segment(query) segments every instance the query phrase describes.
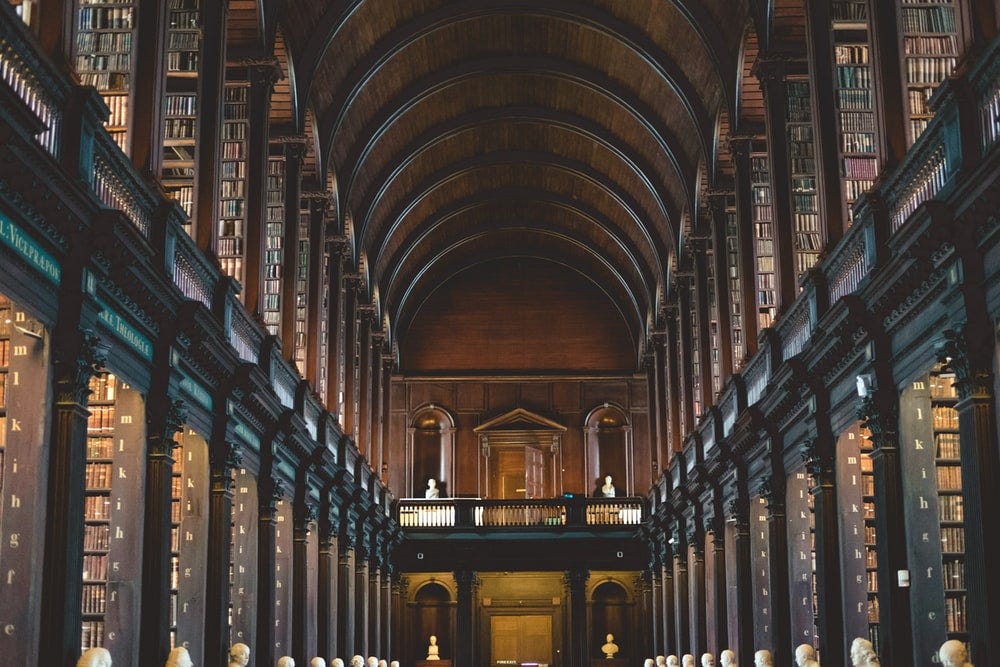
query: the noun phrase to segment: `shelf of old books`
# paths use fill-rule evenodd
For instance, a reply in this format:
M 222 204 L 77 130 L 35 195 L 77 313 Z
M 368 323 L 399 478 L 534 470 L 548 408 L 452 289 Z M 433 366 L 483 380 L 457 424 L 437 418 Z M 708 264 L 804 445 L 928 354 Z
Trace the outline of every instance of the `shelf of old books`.
M 131 81 L 133 68 L 134 0 L 79 0 L 76 9 L 74 48 L 73 56 L 75 69 L 82 84 L 94 86 L 99 92 L 110 110 L 110 116 L 105 125 L 110 134 L 125 152 L 130 151 L 128 134 Z
M 786 126 L 790 166 L 793 232 L 793 250 L 796 280 L 814 266 L 825 243 L 821 233 L 819 219 L 814 136 L 810 95 L 810 84 L 807 78 L 794 77 L 786 80 L 787 100 Z
M 776 315 L 775 250 L 774 246 L 773 211 L 769 162 L 767 152 L 751 153 L 751 189 L 753 213 L 755 269 L 756 277 L 756 308 L 759 330 L 769 327 Z
M 834 56 L 834 73 L 842 190 L 848 226 L 853 220 L 853 204 L 862 193 L 870 189 L 878 173 L 879 167 L 871 70 L 870 26 L 867 2 L 855 0 L 835 0 L 831 7 L 831 22 Z
M 201 42 L 200 0 L 168 0 L 166 27 L 166 56 L 167 60 L 162 181 L 166 194 L 179 203 L 186 215 L 185 231 L 191 232 L 190 223 L 193 209 L 197 116 L 198 112 L 197 95 Z
M 246 224 L 246 196 L 249 123 L 248 118 L 248 83 L 226 83 L 224 95 L 222 137 L 219 222 L 216 252 L 222 272 L 242 283 L 245 282 Z M 240 298 L 245 298 L 241 291 Z
M 0 294 L 0 489 L 3 489 L 7 425 L 7 391 L 11 346 L 12 310 L 11 302 L 5 297 Z M 0 503 L 0 525 L 2 525 L 3 511 L 2 503 Z
M 953 0 L 932 1 L 922 0 L 899 0 L 899 22 L 903 43 L 902 53 L 909 118 L 908 141 L 911 145 L 917 140 L 933 116 L 929 101 L 935 90 L 951 73 L 955 67 L 959 53 L 959 42 L 957 14 L 957 3 Z
M 293 348 L 292 358 L 299 372 L 303 377 L 307 376 L 306 362 L 307 348 L 308 309 L 310 285 L 309 287 L 311 244 L 319 241 L 310 238 L 312 218 L 308 203 L 304 201 L 299 216 L 299 226 L 296 271 L 295 277 L 296 289 Z
M 739 369 L 745 356 L 745 331 L 744 327 L 743 290 L 741 277 L 738 221 L 735 196 L 727 195 L 725 202 L 725 229 L 726 277 L 729 293 L 732 357 L 734 371 Z
M 282 287 L 284 272 L 285 202 L 285 160 L 283 155 L 271 155 L 268 161 L 268 172 L 267 177 L 265 235 L 263 298 L 261 312 L 264 323 L 270 334 L 280 336 Z M 277 144 L 275 148 L 283 151 L 283 146 Z

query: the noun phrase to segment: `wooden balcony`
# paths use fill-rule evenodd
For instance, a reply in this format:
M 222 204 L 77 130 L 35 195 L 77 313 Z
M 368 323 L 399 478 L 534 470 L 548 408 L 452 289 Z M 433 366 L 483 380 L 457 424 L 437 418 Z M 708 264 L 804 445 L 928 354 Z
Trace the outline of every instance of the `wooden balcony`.
M 400 499 L 396 509 L 398 523 L 405 532 L 431 531 L 439 532 L 443 529 L 468 530 L 514 530 L 526 528 L 559 531 L 586 528 L 639 526 L 644 518 L 644 500 L 640 497 L 616 498 L 590 498 L 574 496 L 564 498 L 544 499 L 490 500 L 477 498 L 421 499 Z

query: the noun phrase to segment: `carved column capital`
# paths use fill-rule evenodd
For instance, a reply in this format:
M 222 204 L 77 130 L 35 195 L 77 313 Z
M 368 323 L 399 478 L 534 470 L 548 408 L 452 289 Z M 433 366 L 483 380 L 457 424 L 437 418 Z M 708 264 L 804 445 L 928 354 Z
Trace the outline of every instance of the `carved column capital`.
M 874 452 L 897 447 L 898 413 L 898 403 L 894 400 L 877 400 L 878 394 L 874 393 L 862 398 L 859 407 L 857 414 L 858 419 L 862 422 L 862 426 L 870 432 Z
M 990 369 L 990 351 L 987 345 L 983 345 L 984 336 L 967 337 L 965 328 L 958 330 L 947 329 L 943 333 L 945 340 L 939 351 L 939 359 L 943 364 L 945 369 L 955 373 L 955 387 L 960 399 L 979 398 L 988 398 L 992 395 L 993 375 Z
M 590 575 L 590 570 L 583 568 L 574 568 L 564 572 L 564 581 L 571 593 L 576 592 L 582 593 L 584 590 Z
M 91 378 L 103 370 L 107 360 L 108 348 L 91 329 L 78 328 L 75 340 L 65 345 L 55 356 L 55 363 L 61 371 L 57 376 L 57 401 L 62 402 L 73 402 L 83 404 L 90 392 L 89 385 Z
M 815 439 L 810 438 L 802 442 L 800 454 L 805 465 L 807 472 L 813 479 L 816 487 L 832 483 L 834 475 L 834 467 L 832 457 L 822 453 L 818 447 Z

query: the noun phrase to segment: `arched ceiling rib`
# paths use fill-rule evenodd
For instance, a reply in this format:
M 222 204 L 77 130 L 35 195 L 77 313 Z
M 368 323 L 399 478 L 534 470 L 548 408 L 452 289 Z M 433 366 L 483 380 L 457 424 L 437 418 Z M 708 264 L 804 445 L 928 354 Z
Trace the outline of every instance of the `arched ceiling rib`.
M 666 285 L 669 260 L 680 237 L 682 213 L 693 209 L 699 186 L 698 165 L 706 165 L 709 181 L 730 168 L 719 148 L 719 130 L 728 131 L 739 104 L 737 80 L 742 36 L 749 11 L 746 0 L 521 0 L 353 0 L 298 0 L 281 25 L 295 69 L 300 128 L 309 104 L 319 148 L 317 170 L 334 174 L 339 185 L 338 210 L 351 217 L 358 254 L 367 256 L 372 290 L 377 288 L 397 334 L 401 336 L 437 284 L 478 263 L 504 257 L 533 257 L 569 267 L 594 281 L 620 309 L 637 346 L 644 340 L 647 323 L 655 319 L 659 286 Z

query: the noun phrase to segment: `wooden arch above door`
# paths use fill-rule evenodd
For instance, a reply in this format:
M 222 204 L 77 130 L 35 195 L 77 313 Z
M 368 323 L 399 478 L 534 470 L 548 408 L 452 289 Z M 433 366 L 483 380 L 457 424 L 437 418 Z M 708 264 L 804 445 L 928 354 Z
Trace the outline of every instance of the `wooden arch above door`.
M 479 487 L 481 497 L 500 499 L 529 498 L 548 498 L 562 495 L 561 453 L 563 436 L 566 427 L 548 418 L 521 408 L 517 408 L 493 418 L 474 428 L 479 440 Z

